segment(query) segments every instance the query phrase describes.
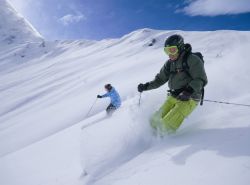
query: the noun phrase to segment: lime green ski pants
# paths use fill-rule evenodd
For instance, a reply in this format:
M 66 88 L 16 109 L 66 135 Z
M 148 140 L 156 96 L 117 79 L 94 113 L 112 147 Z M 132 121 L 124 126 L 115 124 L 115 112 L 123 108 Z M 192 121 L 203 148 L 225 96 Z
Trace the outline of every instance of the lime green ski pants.
M 176 131 L 180 126 L 186 117 L 192 113 L 193 111 L 197 106 L 198 102 L 192 99 L 191 99 L 187 101 L 182 101 L 177 99 L 172 96 L 168 96 L 167 100 L 165 102 L 160 109 L 156 112 L 154 114 L 151 119 L 151 125 L 154 129 L 158 130 L 163 133 L 172 133 Z

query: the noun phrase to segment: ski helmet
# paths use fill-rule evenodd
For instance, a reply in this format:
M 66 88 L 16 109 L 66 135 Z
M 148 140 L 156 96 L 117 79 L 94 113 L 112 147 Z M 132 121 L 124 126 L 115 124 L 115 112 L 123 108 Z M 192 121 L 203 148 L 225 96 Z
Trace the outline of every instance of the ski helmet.
M 109 91 L 112 89 L 112 85 L 111 84 L 107 84 L 103 87 Z
M 184 40 L 182 36 L 177 34 L 175 34 L 167 38 L 164 45 L 165 47 L 170 46 L 176 46 L 179 48 L 177 49 L 182 49 L 184 45 Z

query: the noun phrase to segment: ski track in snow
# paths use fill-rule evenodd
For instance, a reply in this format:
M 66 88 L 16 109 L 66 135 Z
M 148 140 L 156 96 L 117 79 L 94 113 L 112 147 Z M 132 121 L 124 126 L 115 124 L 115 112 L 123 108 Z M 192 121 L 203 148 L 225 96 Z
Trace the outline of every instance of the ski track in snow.
M 21 19 L 12 12 L 5 23 L 10 30 L 13 26 L 20 36 L 3 42 L 0 46 L 0 98 L 1 102 L 0 113 L 0 184 L 9 185 L 23 184 L 28 185 L 40 184 L 45 185 L 83 185 L 126 185 L 130 184 L 137 185 L 141 184 L 146 185 L 184 184 L 189 185 L 219 185 L 223 184 L 232 185 L 247 185 L 250 180 L 250 150 L 248 146 L 250 138 L 249 108 L 246 108 L 205 102 L 204 106 L 197 109 L 184 123 L 176 135 L 158 138 L 153 135 L 148 122 L 150 116 L 162 104 L 166 97 L 166 85 L 156 90 L 143 93 L 140 108 L 138 102 L 139 95 L 136 91 L 137 83 L 151 81 L 166 60 L 162 47 L 165 38 L 174 33 L 178 33 L 184 36 L 185 40 L 193 45 L 194 51 L 201 51 L 205 57 L 205 63 L 209 81 L 206 91 L 205 98 L 243 103 L 250 102 L 249 86 L 245 85 L 250 83 L 248 53 L 250 46 L 250 32 L 232 31 L 196 32 L 170 31 L 164 31 L 145 29 L 138 30 L 118 39 L 108 39 L 100 41 L 79 40 L 75 41 L 44 41 L 38 33 L 25 21 L 19 26 L 14 22 Z M 109 103 L 109 99 L 98 100 L 88 118 L 85 117 L 97 95 L 103 93 L 103 87 L 104 83 L 112 83 L 120 93 L 123 101 L 123 106 L 110 117 L 105 117 L 104 110 Z M 0 17 L 6 14 L 4 1 L 1 1 L 0 12 Z M 0 29 L 0 40 L 6 37 L 6 30 Z M 156 39 L 156 43 L 152 47 L 148 46 L 152 39 Z M 89 175 L 81 176 L 85 170 Z

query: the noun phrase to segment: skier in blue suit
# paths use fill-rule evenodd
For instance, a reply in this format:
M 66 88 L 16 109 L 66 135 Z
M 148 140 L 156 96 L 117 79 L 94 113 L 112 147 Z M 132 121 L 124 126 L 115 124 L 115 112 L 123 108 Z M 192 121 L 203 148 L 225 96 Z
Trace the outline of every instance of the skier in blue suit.
M 111 84 L 106 84 L 104 87 L 107 92 L 106 94 L 102 95 L 97 95 L 97 99 L 98 98 L 110 97 L 111 101 L 111 102 L 107 108 L 106 109 L 107 114 L 111 114 L 117 109 L 121 106 L 121 101 L 120 96 L 119 94 Z

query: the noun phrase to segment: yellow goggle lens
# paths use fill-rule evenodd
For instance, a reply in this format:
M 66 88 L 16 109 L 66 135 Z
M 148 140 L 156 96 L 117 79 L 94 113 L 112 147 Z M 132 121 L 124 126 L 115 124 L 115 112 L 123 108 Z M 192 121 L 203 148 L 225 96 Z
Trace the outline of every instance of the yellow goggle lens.
M 165 50 L 166 54 L 170 55 L 174 55 L 178 53 L 178 47 L 176 46 L 166 46 L 168 47 L 164 47 L 164 52 Z

